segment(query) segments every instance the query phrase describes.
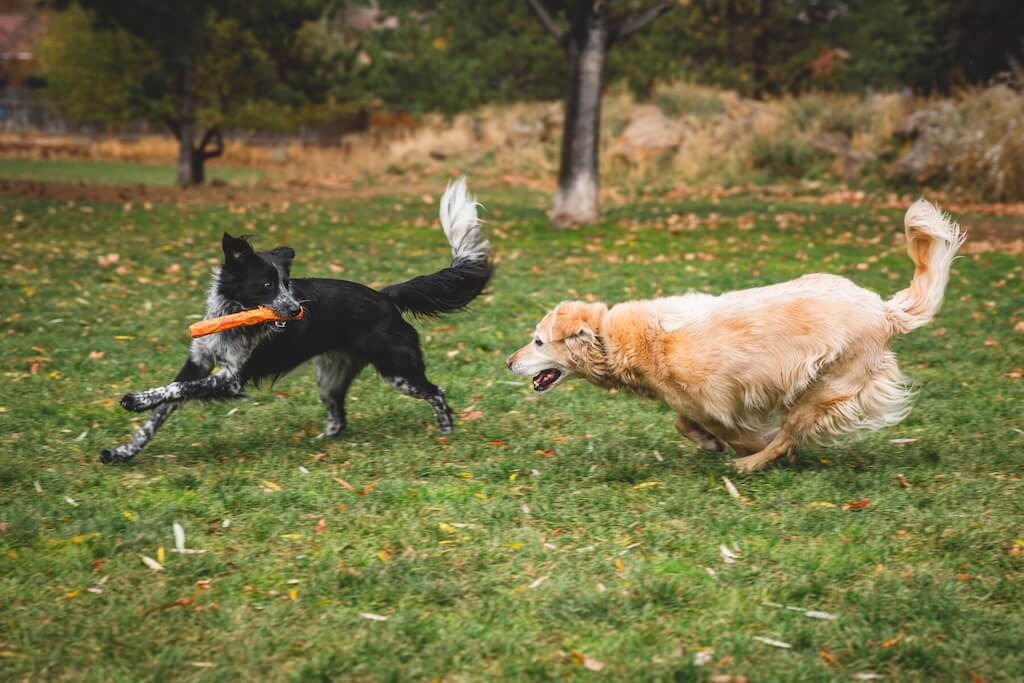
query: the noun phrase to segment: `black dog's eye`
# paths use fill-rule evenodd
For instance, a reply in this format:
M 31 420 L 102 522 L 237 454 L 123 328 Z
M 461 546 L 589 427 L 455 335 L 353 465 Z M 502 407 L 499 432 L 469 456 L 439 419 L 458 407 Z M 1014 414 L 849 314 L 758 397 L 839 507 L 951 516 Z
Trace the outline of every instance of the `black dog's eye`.
M 272 288 L 273 287 L 273 283 L 269 281 L 266 281 L 263 286 L 268 289 Z
M 544 345 L 543 344 L 543 343 L 539 338 L 534 340 L 535 345 L 539 347 Z

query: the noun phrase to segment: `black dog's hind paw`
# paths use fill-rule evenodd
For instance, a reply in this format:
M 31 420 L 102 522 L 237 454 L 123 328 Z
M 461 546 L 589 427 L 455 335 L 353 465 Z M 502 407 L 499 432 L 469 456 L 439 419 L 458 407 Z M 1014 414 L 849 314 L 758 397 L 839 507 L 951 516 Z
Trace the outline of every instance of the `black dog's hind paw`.
M 141 412 L 151 407 L 143 401 L 139 394 L 128 393 L 123 396 L 120 401 L 120 405 L 126 410 L 134 412 Z

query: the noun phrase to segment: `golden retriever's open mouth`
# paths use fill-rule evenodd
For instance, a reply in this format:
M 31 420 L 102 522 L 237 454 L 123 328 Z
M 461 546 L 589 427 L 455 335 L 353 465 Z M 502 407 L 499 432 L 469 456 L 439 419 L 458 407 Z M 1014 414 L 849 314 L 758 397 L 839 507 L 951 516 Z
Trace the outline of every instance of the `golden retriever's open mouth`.
M 557 369 L 545 369 L 534 376 L 532 381 L 534 390 L 538 392 L 543 392 L 549 388 L 561 377 L 562 373 Z

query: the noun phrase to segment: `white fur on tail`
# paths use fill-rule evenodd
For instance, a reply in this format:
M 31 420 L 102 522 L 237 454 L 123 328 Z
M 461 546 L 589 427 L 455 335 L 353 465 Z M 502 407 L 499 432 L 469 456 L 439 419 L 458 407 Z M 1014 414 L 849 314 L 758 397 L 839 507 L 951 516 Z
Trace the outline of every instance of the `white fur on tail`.
M 476 209 L 478 205 L 473 196 L 469 194 L 464 176 L 448 184 L 440 202 L 440 221 L 446 237 L 452 248 L 453 263 L 461 261 L 479 261 L 486 260 L 490 249 L 489 243 L 483 239 L 480 230 L 480 223 Z
M 905 333 L 929 323 L 941 308 L 952 262 L 966 235 L 961 234 L 959 226 L 951 221 L 950 217 L 924 199 L 919 199 L 908 210 L 905 216 L 905 225 L 908 253 L 915 264 L 915 272 L 910 286 L 896 294 L 885 304 L 887 315 L 896 332 Z

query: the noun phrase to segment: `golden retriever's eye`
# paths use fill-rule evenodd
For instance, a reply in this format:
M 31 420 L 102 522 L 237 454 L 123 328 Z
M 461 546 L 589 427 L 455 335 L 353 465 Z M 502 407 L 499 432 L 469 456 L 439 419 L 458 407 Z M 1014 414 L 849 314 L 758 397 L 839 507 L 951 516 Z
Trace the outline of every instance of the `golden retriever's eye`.
M 534 344 L 539 347 L 542 346 L 543 346 L 543 342 L 538 338 L 537 337 L 534 341 Z

